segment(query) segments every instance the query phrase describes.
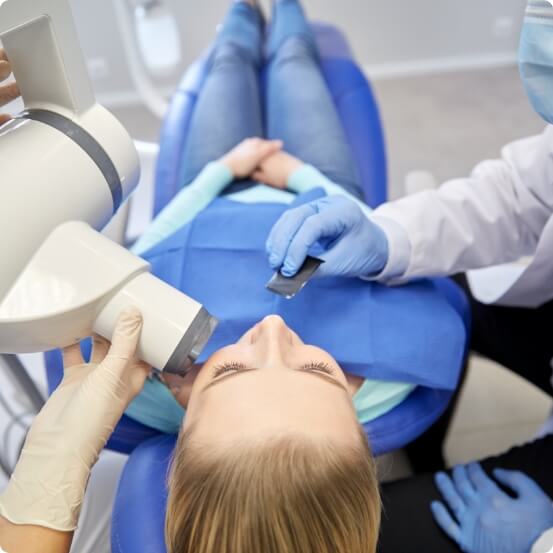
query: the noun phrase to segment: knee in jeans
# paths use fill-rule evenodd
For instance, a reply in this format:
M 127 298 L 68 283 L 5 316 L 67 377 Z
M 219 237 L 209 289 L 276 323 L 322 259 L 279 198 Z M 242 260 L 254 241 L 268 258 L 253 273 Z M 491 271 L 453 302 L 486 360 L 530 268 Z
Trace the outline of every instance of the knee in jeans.
M 317 58 L 316 52 L 315 48 L 307 37 L 299 36 L 293 36 L 284 41 L 276 53 L 275 60 L 278 63 L 285 63 L 291 61 L 312 60 Z
M 246 63 L 257 64 L 258 60 L 242 47 L 240 45 L 229 42 L 218 46 L 217 47 L 213 55 L 213 67 L 225 66 L 239 63 L 240 64 Z

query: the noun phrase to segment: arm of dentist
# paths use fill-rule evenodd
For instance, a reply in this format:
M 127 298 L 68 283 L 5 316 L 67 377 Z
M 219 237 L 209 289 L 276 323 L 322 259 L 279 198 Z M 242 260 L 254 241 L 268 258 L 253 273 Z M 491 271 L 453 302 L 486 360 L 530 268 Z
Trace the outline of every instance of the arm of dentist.
M 444 473 L 438 473 L 435 478 L 435 483 L 444 501 L 432 501 L 431 509 L 436 522 L 449 537 L 459 545 L 460 550 L 469 553 L 549 553 L 551 549 L 551 529 L 553 525 L 553 503 L 537 483 L 521 472 L 496 469 L 489 476 L 478 463 L 472 463 L 466 466 L 455 466 L 451 476 Z
M 447 182 L 438 190 L 426 191 L 379 207 L 364 221 L 354 207 L 326 198 L 308 208 L 303 206 L 285 214 L 275 227 L 267 245 L 271 265 L 283 267 L 282 272 L 294 274 L 313 244 L 323 239 L 327 245 L 327 255 L 333 261 L 335 252 L 346 257 L 338 264 L 328 263 L 320 269 L 329 275 L 358 276 L 397 282 L 420 276 L 452 274 L 463 271 L 513 261 L 534 252 L 547 222 L 553 213 L 553 127 L 549 125 L 543 134 L 515 142 L 504 148 L 501 159 L 484 162 L 477 166 L 470 177 Z
M 389 256 L 389 249 L 385 233 L 380 227 L 371 222 L 372 212 L 371 208 L 323 175 L 320 171 L 285 152 L 278 152 L 264 161 L 252 176 L 256 180 L 277 189 L 288 189 L 299 194 L 320 186 L 326 193 L 326 197 L 287 211 L 272 229 L 266 245 L 270 264 L 274 270 L 280 270 L 283 275 L 292 276 L 300 269 L 312 246 L 323 239 L 327 240 L 327 251 L 321 257 L 326 261 L 317 272 L 317 276 L 371 276 L 381 271 L 386 264 Z M 388 223 L 387 227 L 393 232 L 395 223 Z
M 0 544 L 0 553 L 9 553 L 19 551 L 26 553 L 30 552 L 35 553 L 62 553 L 69 552 L 73 535 L 73 533 L 65 532 L 60 532 L 36 526 L 28 525 L 15 525 L 0 516 L 0 543 L 4 544 L 5 550 Z
M 402 277 L 407 278 L 430 275 L 445 275 L 515 261 L 524 256 L 534 254 L 545 226 L 553 213 L 553 126 L 548 126 L 542 134 L 514 142 L 504 148 L 500 159 L 483 162 L 476 167 L 470 177 L 447 182 L 440 189 L 422 192 L 396 202 L 389 203 L 376 210 L 375 217 L 393 221 L 403 229 L 408 239 L 411 253 Z M 389 236 L 392 249 L 397 237 Z
M 101 337 L 95 337 L 91 363 L 85 364 L 78 344 L 64 350 L 64 379 L 33 422 L 15 470 L 6 489 L 0 497 L 0 548 L 7 553 L 68 553 L 77 523 L 91 470 L 124 411 L 141 390 L 151 368 L 134 357 L 142 326 L 142 317 L 136 309 L 129 309 L 122 314 L 115 329 L 111 345 Z

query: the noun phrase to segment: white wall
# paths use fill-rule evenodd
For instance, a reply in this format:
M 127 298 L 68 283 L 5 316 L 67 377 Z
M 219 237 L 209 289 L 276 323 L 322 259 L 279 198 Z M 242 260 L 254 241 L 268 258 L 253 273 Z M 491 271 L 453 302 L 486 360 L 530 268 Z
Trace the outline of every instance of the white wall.
M 356 53 L 363 64 L 378 72 L 410 72 L 427 68 L 465 65 L 470 66 L 516 59 L 519 36 L 526 0 L 382 0 L 313 0 L 313 14 L 331 21 L 346 29 Z
M 498 64 L 515 61 L 519 31 L 526 0 L 305 0 L 305 5 L 311 17 L 336 23 L 346 31 L 361 63 L 369 68 L 374 75 L 404 74 L 430 70 Z M 126 0 L 71 0 L 83 48 L 88 59 L 97 65 L 99 60 L 105 60 L 106 75 L 95 80 L 95 87 L 99 96 L 124 99 L 132 89 L 114 16 L 112 3 Z M 173 6 L 182 30 L 183 46 L 183 63 L 177 73 L 181 73 L 185 66 L 196 57 L 209 42 L 230 0 L 166 0 Z M 159 82 L 160 88 L 173 87 L 177 80 L 177 75 Z

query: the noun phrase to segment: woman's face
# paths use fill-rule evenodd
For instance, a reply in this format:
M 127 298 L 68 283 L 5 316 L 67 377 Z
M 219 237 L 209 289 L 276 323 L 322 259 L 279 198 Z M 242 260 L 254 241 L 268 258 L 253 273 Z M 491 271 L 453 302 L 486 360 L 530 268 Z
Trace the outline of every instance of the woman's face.
M 219 350 L 206 362 L 196 377 L 191 393 L 184 425 L 185 430 L 193 425 L 195 438 L 207 443 L 234 443 L 238 440 L 247 440 L 281 435 L 304 434 L 312 438 L 327 438 L 335 442 L 357 440 L 356 418 L 346 377 L 334 359 L 321 349 L 307 345 L 277 316 L 269 316 L 251 329 L 235 344 Z

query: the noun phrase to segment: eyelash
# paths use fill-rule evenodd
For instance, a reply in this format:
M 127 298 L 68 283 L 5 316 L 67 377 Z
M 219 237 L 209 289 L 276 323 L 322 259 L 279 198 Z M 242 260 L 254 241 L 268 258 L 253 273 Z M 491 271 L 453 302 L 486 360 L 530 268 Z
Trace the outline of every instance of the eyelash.
M 224 374 L 231 372 L 239 371 L 245 369 L 245 365 L 240 363 L 226 363 L 219 366 L 214 367 L 212 377 L 214 379 Z
M 214 367 L 213 371 L 212 378 L 215 379 L 229 372 L 237 372 L 246 368 L 246 367 L 243 363 L 226 363 L 222 365 Z M 323 362 L 312 362 L 302 366 L 300 370 L 307 371 L 315 371 L 324 373 L 330 375 L 334 375 L 335 373 L 331 366 Z
M 324 362 L 313 362 L 302 366 L 301 369 L 305 371 L 316 371 L 325 373 L 329 375 L 334 375 L 335 373 L 334 369 L 328 364 Z

